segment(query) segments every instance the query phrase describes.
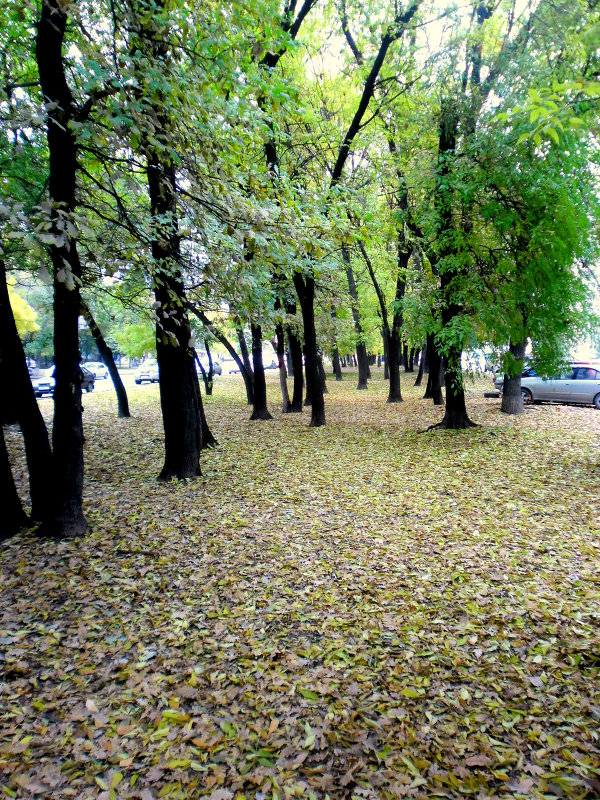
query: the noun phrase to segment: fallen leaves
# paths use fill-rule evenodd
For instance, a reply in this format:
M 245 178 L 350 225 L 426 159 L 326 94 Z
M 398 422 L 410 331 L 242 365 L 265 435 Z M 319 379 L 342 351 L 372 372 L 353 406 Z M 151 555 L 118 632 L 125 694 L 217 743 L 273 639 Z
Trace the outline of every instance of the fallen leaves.
M 261 798 L 597 797 L 600 771 L 598 654 L 600 461 L 597 445 L 600 415 L 590 409 L 533 407 L 515 421 L 499 415 L 497 402 L 472 398 L 470 413 L 483 427 L 464 433 L 423 431 L 440 413 L 407 387 L 402 406 L 386 406 L 383 383 L 373 382 L 368 392 L 355 393 L 353 384 L 330 385 L 327 429 L 307 431 L 305 415 L 279 416 L 271 423 L 251 423 L 236 382 L 230 378 L 207 404 L 207 414 L 221 447 L 203 456 L 203 478 L 190 485 L 156 483 L 161 457 L 157 389 L 132 393 L 133 420 L 114 420 L 106 396 L 86 400 L 86 501 L 93 532 L 82 542 L 52 543 L 26 533 L 5 546 L 0 575 L 0 787 L 6 797 L 81 798 Z M 14 459 L 21 464 L 18 437 L 8 434 Z

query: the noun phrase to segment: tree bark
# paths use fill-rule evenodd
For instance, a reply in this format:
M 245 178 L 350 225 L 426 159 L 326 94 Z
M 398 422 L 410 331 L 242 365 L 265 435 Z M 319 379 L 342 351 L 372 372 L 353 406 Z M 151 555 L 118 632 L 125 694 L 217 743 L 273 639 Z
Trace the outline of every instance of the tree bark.
M 318 360 L 318 353 L 314 314 L 314 299 L 315 289 L 314 278 L 311 274 L 304 277 L 299 273 L 294 273 L 293 280 L 300 303 L 304 328 L 304 341 L 305 363 L 307 386 L 307 393 L 311 399 L 311 418 L 310 427 L 319 427 L 325 425 L 325 412 L 324 397 L 319 373 Z
M 319 350 L 318 355 L 318 366 L 320 378 L 323 394 L 328 394 L 328 390 L 326 382 L 326 372 L 323 363 L 322 354 Z
M 75 238 L 64 231 L 65 219 L 73 215 L 76 205 L 75 195 L 77 162 L 77 146 L 71 124 L 74 120 L 73 98 L 66 79 L 62 51 L 67 22 L 66 5 L 59 0 L 43 0 L 37 29 L 36 56 L 41 87 L 47 110 L 47 132 L 49 159 L 49 194 L 52 205 L 51 230 L 57 241 L 49 247 L 53 267 L 55 380 L 53 438 L 53 473 L 55 480 L 54 510 L 46 531 L 56 536 L 70 538 L 84 535 L 88 528 L 82 506 L 84 475 L 83 445 L 84 441 L 81 396 L 81 377 L 78 326 L 81 305 L 80 290 L 82 272 Z
M 203 366 L 200 359 L 196 352 L 195 357 L 196 365 L 200 370 L 205 388 L 205 394 L 208 396 L 212 395 L 213 385 L 212 376 L 209 380 L 209 376 Z
M 293 374 L 293 392 L 289 411 L 292 413 L 301 413 L 303 408 L 303 398 L 304 380 L 302 360 L 302 346 L 300 340 L 291 329 L 288 332 L 288 338 Z
M 408 361 L 408 367 L 407 371 L 412 373 L 414 370 L 415 351 L 415 347 L 414 346 L 410 348 L 410 349 Z
M 272 416 L 269 412 L 267 406 L 267 399 L 266 384 L 264 368 L 262 357 L 262 327 L 251 322 L 253 372 L 254 378 L 253 411 L 250 420 L 271 420 Z
M 336 318 L 337 318 L 335 305 L 331 305 L 331 313 L 332 323 L 334 327 L 332 354 L 332 371 L 336 381 L 341 381 L 343 380 L 340 362 L 339 352 L 337 343 L 337 339 L 335 331 Z
M 354 325 L 357 336 L 356 355 L 358 366 L 358 381 L 357 390 L 365 390 L 368 388 L 368 367 L 366 347 L 362 341 L 363 332 L 360 320 L 358 305 L 358 296 L 354 274 L 352 269 L 349 250 L 344 246 L 342 246 L 342 256 L 345 263 L 346 273 L 350 297 L 352 302 L 351 305 Z
M 417 377 L 415 381 L 415 386 L 421 386 L 427 355 L 427 343 L 424 343 L 421 351 L 421 355 Z
M 4 260 L 0 259 L 0 379 L 4 387 L 11 387 L 10 392 L 15 404 L 17 419 L 23 433 L 29 477 L 31 504 L 31 516 L 34 521 L 49 523 L 52 517 L 54 497 L 52 455 L 47 429 L 36 400 L 28 370 L 22 343 L 17 330 L 9 298 Z
M 253 394 L 251 377 L 248 373 L 244 364 L 237 352 L 223 333 L 214 327 L 207 316 L 198 308 L 193 303 L 187 302 L 186 307 L 190 311 L 196 315 L 210 333 L 224 346 L 239 368 L 244 381 L 247 395 L 248 404 L 253 404 Z
M 0 541 L 6 540 L 23 528 L 29 525 L 29 520 L 23 509 L 19 496 L 16 489 L 6 447 L 2 425 L 0 425 L 0 495 L 2 499 L 2 513 L 0 517 Z
M 117 398 L 119 418 L 130 418 L 130 413 L 127 394 L 121 378 L 117 369 L 112 351 L 106 342 L 99 327 L 96 322 L 87 304 L 82 299 L 81 308 L 81 312 L 95 341 L 101 357 L 108 370 L 111 377 Z
M 511 340 L 509 347 L 511 353 L 518 365 L 518 373 L 513 376 L 505 375 L 501 406 L 501 412 L 512 415 L 524 413 L 524 409 L 523 398 L 521 392 L 521 376 L 525 352 L 525 343 L 521 342 L 515 343 Z
M 432 399 L 435 405 L 443 405 L 443 398 L 441 384 L 441 376 L 442 360 L 435 343 L 435 335 L 427 333 L 427 337 L 426 346 L 429 366 L 428 379 L 424 399 Z
M 277 356 L 280 386 L 282 397 L 282 413 L 289 413 L 291 405 L 287 383 L 287 374 L 285 354 L 285 335 L 281 321 L 276 324 L 276 337 L 275 348 Z
M 248 387 L 246 387 L 248 402 L 250 404 L 254 404 L 254 374 L 250 359 L 249 353 L 244 332 L 239 320 L 236 320 L 236 332 L 240 349 L 241 357 L 245 372 L 249 379 L 252 393 L 248 394 Z

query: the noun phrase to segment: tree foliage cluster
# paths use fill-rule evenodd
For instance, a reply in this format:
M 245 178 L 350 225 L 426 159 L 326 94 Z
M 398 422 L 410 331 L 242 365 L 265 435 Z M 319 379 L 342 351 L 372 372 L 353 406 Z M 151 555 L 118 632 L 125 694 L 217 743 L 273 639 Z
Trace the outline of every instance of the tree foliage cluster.
M 426 396 L 447 407 L 441 427 L 469 427 L 461 365 L 462 350 L 485 345 L 495 349 L 508 377 L 519 376 L 527 343 L 542 373 L 551 373 L 567 355 L 572 342 L 591 330 L 598 213 L 599 10 L 594 0 L 540 1 L 523 7 L 512 0 L 476 0 L 460 7 L 431 0 L 409 0 L 404 5 L 358 2 L 244 0 L 227 5 L 173 0 L 42 0 L 23 6 L 1 8 L 3 97 L 0 102 L 0 204 L 2 261 L 0 367 L 14 387 L 31 470 L 41 464 L 54 479 L 52 490 L 33 502 L 33 516 L 49 531 L 66 537 L 84 534 L 80 319 L 84 319 L 119 391 L 119 414 L 129 413 L 112 355 L 113 348 L 138 356 L 156 350 L 165 441 L 164 480 L 200 475 L 200 452 L 215 443 L 205 417 L 196 366 L 196 343 L 221 347 L 239 362 L 254 420 L 269 419 L 262 353 L 265 342 L 276 343 L 284 411 L 302 411 L 304 382 L 313 426 L 325 425 L 323 354 L 331 357 L 338 378 L 340 358 L 356 353 L 360 390 L 368 387 L 369 353 L 384 353 L 391 402 L 401 402 L 400 367 L 420 351 L 430 366 Z M 52 443 L 37 412 L 8 295 L 8 280 L 28 297 L 44 297 L 54 329 L 42 346 L 54 357 L 56 385 Z M 12 529 L 25 521 L 2 447 L 3 471 L 13 499 Z M 521 411 L 518 392 L 503 399 L 504 411 Z M 285 353 L 295 381 L 289 398 Z

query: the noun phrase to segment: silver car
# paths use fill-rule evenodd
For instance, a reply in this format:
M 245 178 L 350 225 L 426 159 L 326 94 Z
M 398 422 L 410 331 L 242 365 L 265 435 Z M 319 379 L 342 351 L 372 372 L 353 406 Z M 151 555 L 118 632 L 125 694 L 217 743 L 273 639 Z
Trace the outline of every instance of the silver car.
M 559 402 L 577 404 L 592 405 L 600 411 L 600 366 L 592 364 L 580 364 L 574 363 L 562 374 L 553 378 L 543 378 L 537 375 L 534 369 L 530 367 L 523 372 L 521 379 L 521 393 L 525 403 Z M 502 392 L 504 381 L 503 375 L 498 375 L 493 383 Z

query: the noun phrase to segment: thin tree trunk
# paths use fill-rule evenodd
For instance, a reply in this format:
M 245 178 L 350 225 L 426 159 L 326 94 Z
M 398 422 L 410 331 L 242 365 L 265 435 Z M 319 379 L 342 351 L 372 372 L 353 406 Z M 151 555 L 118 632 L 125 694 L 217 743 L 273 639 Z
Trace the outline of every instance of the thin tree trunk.
M 271 420 L 272 416 L 269 412 L 267 406 L 267 399 L 265 375 L 262 357 L 262 329 L 260 325 L 251 323 L 253 369 L 254 381 L 253 387 L 254 391 L 253 411 L 250 420 Z
M 2 512 L 0 516 L 0 541 L 8 539 L 29 524 L 29 520 L 23 509 L 19 496 L 16 489 L 8 456 L 2 425 L 0 425 L 0 495 L 2 499 Z
M 238 319 L 236 321 L 236 332 L 240 349 L 241 356 L 245 371 L 249 377 L 252 390 L 251 394 L 248 400 L 248 404 L 254 404 L 254 374 L 250 359 L 249 353 L 243 329 Z
M 421 355 L 417 377 L 415 381 L 415 386 L 421 386 L 427 355 L 427 343 L 424 343 L 421 351 Z
M 512 415 L 523 413 L 524 409 L 523 398 L 521 392 L 521 376 L 525 353 L 525 342 L 514 343 L 511 339 L 509 347 L 511 353 L 518 365 L 518 373 L 513 376 L 505 375 L 501 406 L 501 412 Z
M 319 350 L 318 355 L 318 364 L 319 372 L 323 394 L 328 394 L 328 390 L 326 382 L 326 372 L 323 363 L 322 354 Z
M 280 320 L 276 326 L 276 345 L 275 349 L 277 354 L 278 365 L 280 385 L 282 396 L 282 413 L 289 413 L 291 404 L 289 394 L 287 383 L 287 373 L 285 355 L 285 337 L 283 329 L 283 325 Z
M 331 305 L 331 316 L 334 329 L 332 353 L 332 370 L 335 377 L 336 381 L 341 381 L 343 380 L 342 376 L 339 353 L 336 334 L 335 331 L 336 318 L 337 318 L 335 306 Z
M 200 359 L 196 352 L 195 359 L 197 366 L 200 370 L 205 388 L 205 394 L 208 396 L 212 395 L 213 385 L 212 379 L 209 379 L 209 376 L 203 366 Z
M 223 333 L 214 327 L 207 316 L 198 308 L 192 303 L 188 302 L 186 306 L 188 310 L 194 313 L 212 335 L 224 346 L 239 368 L 244 381 L 247 395 L 248 404 L 252 404 L 253 400 L 252 380 L 250 375 L 249 375 L 243 362 L 235 349 Z
M 54 496 L 52 454 L 47 429 L 36 400 L 28 370 L 22 343 L 17 330 L 9 298 L 4 260 L 0 259 L 0 379 L 6 391 L 8 387 L 15 404 L 17 418 L 23 434 L 29 475 L 30 493 L 32 509 L 31 516 L 35 521 L 48 523 L 52 518 Z
M 407 371 L 412 373 L 414 370 L 415 351 L 415 347 L 414 346 L 410 348 L 410 349 L 408 361 L 408 367 Z
M 389 380 L 390 371 L 389 370 L 389 341 L 384 329 L 382 333 L 383 340 L 384 356 L 384 380 Z
M 302 346 L 299 338 L 290 330 L 288 330 L 288 337 L 293 373 L 293 392 L 289 411 L 292 413 L 301 413 L 303 408 L 303 398 L 304 380 L 302 360 Z
M 358 305 L 358 296 L 355 279 L 351 264 L 350 254 L 347 248 L 343 245 L 342 250 L 342 255 L 345 265 L 348 286 L 351 299 L 351 306 L 355 329 L 357 336 L 356 355 L 358 366 L 358 381 L 357 390 L 365 390 L 368 388 L 368 367 L 366 347 L 362 340 L 363 332 L 360 320 Z
M 82 506 L 84 475 L 83 445 L 84 441 L 81 396 L 81 378 L 78 326 L 81 303 L 79 287 L 82 273 L 75 237 L 64 232 L 65 216 L 72 216 L 76 207 L 75 193 L 77 162 L 77 148 L 72 123 L 74 119 L 73 98 L 66 79 L 62 51 L 67 21 L 66 5 L 59 0 L 43 0 L 37 29 L 36 56 L 41 87 L 48 115 L 47 130 L 49 161 L 49 193 L 51 205 L 52 231 L 63 243 L 49 246 L 53 269 L 54 301 L 54 344 L 55 374 L 53 441 L 53 474 L 55 482 L 54 513 L 47 529 L 55 536 L 71 538 L 84 535 L 88 528 Z
M 314 277 L 310 275 L 303 277 L 300 273 L 296 272 L 293 277 L 294 283 L 301 307 L 304 329 L 304 344 L 307 391 L 311 399 L 311 418 L 310 427 L 319 427 L 325 425 L 325 412 L 324 397 L 319 373 L 317 345 L 314 312 L 314 296 L 315 290 Z
M 212 395 L 214 384 L 214 366 L 211 352 L 208 340 L 207 338 L 204 338 L 204 343 L 208 361 L 209 363 L 209 367 L 207 375 L 208 387 L 207 395 Z
M 119 418 L 126 418 L 130 417 L 130 413 L 127 394 L 121 378 L 116 366 L 111 348 L 107 344 L 98 325 L 95 320 L 88 305 L 82 299 L 81 308 L 81 312 L 95 341 L 101 357 L 108 370 L 111 377 L 117 398 Z

